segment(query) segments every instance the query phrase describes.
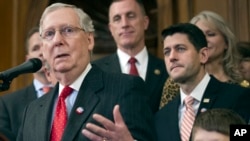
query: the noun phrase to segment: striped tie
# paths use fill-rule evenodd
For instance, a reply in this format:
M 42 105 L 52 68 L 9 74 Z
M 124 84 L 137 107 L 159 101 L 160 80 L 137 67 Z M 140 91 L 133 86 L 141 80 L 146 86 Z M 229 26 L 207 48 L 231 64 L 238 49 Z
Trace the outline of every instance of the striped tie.
M 195 114 L 194 109 L 192 105 L 193 105 L 194 99 L 192 96 L 187 96 L 184 101 L 186 103 L 184 103 L 186 107 L 186 109 L 183 115 L 181 126 L 181 132 L 180 130 L 181 136 L 182 141 L 189 141 L 189 140 L 191 133 L 192 128 L 195 118 Z

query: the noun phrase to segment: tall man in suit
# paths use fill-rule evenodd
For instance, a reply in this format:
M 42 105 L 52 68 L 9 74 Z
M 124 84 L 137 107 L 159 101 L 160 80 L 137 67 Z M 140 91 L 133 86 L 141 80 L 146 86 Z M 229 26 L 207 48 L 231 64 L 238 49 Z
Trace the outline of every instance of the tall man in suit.
M 145 89 L 145 85 L 143 81 L 140 77 L 135 77 L 124 74 L 115 74 L 104 72 L 96 66 L 90 64 L 91 55 L 94 45 L 94 29 L 91 18 L 84 12 L 80 9 L 72 5 L 59 3 L 55 3 L 46 8 L 40 20 L 40 34 L 43 40 L 43 54 L 50 66 L 56 78 L 59 82 L 52 91 L 33 102 L 25 109 L 24 115 L 18 138 L 19 141 L 46 141 L 55 139 L 59 141 L 88 141 L 87 137 L 81 134 L 81 130 L 85 128 L 86 123 L 96 123 L 96 117 L 95 113 L 102 114 L 110 120 L 114 121 L 116 117 L 113 117 L 113 109 L 117 103 L 120 107 L 120 111 L 129 130 L 133 138 L 145 141 L 150 141 L 154 140 L 152 114 L 150 109 L 146 102 Z M 110 137 L 104 134 L 96 140 L 106 140 Z M 63 97 L 65 88 L 69 90 L 68 96 Z M 112 129 L 104 131 L 111 133 L 115 132 Z M 54 124 L 62 119 L 58 124 Z M 66 97 L 66 100 L 61 99 Z M 102 128 L 108 128 L 104 126 Z
M 214 108 L 224 108 L 233 110 L 239 113 L 244 118 L 247 120 L 249 119 L 249 100 L 250 99 L 249 90 L 233 84 L 222 83 L 212 76 L 209 75 L 205 70 L 204 65 L 208 58 L 207 40 L 201 30 L 194 25 L 188 23 L 186 24 L 179 24 L 171 26 L 163 30 L 162 34 L 164 41 L 164 47 L 163 51 L 167 70 L 172 79 L 180 86 L 179 94 L 175 98 L 155 114 L 155 124 L 158 141 L 182 141 L 186 141 L 190 139 L 183 140 L 184 136 L 181 132 L 187 129 L 187 124 L 192 122 L 186 122 L 185 112 L 189 108 L 184 101 L 186 97 L 192 96 L 194 102 L 191 106 L 193 110 L 194 118 L 203 111 Z M 187 137 L 192 133 L 186 133 Z M 182 128 L 185 124 L 186 129 Z
M 16 138 L 18 131 L 18 129 L 21 123 L 22 114 L 25 107 L 28 104 L 32 101 L 40 97 L 45 93 L 42 88 L 45 86 L 48 87 L 52 87 L 52 85 L 49 80 L 48 82 L 46 75 L 45 74 L 44 65 L 40 70 L 35 73 L 33 73 L 33 83 L 28 86 L 9 94 L 3 95 L 5 96 L 0 97 L 0 128 L 4 128 L 5 130 L 10 132 L 13 133 L 15 139 Z M 33 58 L 38 58 L 43 62 L 45 61 L 42 54 L 42 42 L 40 38 L 39 31 L 38 27 L 33 27 L 29 32 L 27 36 L 26 43 L 26 53 L 27 51 L 26 58 L 27 60 Z
M 141 0 L 116 0 L 111 3 L 109 10 L 109 28 L 114 39 L 116 43 L 117 49 L 116 53 L 106 57 L 100 59 L 92 62 L 104 70 L 110 72 L 122 73 L 129 74 L 130 67 L 129 60 L 132 56 L 137 59 L 136 66 L 140 77 L 143 78 L 146 83 L 147 90 L 149 91 L 149 103 L 154 113 L 159 110 L 159 105 L 164 83 L 167 77 L 164 61 L 148 53 L 147 49 L 145 45 L 145 31 L 148 27 L 149 21 L 148 15 L 147 17 L 144 6 Z

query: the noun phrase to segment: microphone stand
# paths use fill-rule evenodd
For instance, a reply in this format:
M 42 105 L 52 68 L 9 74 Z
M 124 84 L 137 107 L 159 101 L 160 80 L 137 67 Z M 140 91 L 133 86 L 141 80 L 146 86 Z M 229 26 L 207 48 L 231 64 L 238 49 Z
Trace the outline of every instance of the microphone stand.
M 0 77 L 0 92 L 8 90 L 12 81 L 13 80 L 10 80 L 3 78 Z

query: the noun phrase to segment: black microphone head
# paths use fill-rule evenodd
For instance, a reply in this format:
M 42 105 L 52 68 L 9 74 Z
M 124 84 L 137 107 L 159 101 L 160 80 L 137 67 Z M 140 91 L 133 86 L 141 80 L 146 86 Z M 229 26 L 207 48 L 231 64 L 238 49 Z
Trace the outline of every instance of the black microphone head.
M 42 65 L 42 61 L 40 59 L 36 58 L 32 58 L 20 65 L 10 69 L 3 72 L 0 72 L 0 81 L 1 79 L 2 83 L 0 83 L 0 91 L 3 91 L 9 89 L 9 86 L 13 78 L 14 78 L 21 74 L 28 73 L 32 73 L 37 72 L 40 68 L 41 70 Z
M 39 71 L 37 70 L 41 69 L 42 65 L 42 61 L 40 59 L 36 58 L 32 58 L 18 66 L 15 67 L 0 73 L 0 79 L 4 80 L 8 80 L 10 81 L 14 78 L 21 74 L 29 73 L 33 73 Z
M 42 61 L 40 59 L 36 58 L 33 58 L 28 60 L 33 63 L 32 67 L 33 65 L 32 71 L 33 73 L 41 69 L 42 65 Z

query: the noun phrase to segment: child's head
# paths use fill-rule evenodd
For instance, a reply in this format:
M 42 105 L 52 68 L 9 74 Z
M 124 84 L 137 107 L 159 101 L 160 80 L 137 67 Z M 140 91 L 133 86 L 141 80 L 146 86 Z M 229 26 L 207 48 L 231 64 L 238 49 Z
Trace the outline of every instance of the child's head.
M 193 127 L 192 136 L 192 141 L 229 141 L 230 133 L 230 125 L 233 124 L 246 124 L 246 122 L 236 113 L 230 110 L 226 109 L 211 109 L 198 115 L 196 119 Z

